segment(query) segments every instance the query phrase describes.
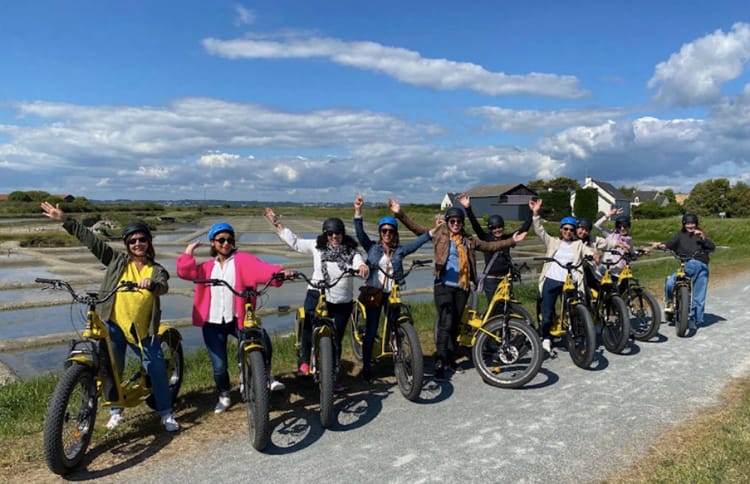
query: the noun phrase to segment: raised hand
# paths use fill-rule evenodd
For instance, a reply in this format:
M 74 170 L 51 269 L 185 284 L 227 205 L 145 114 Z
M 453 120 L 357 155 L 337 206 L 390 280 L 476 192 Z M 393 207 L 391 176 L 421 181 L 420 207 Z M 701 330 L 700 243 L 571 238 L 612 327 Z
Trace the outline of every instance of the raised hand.
M 541 210 L 542 204 L 542 200 L 543 199 L 539 198 L 535 200 L 529 200 L 528 204 L 534 215 L 538 215 L 540 210 Z
M 202 243 L 200 239 L 197 240 L 188 244 L 184 252 L 184 253 L 188 254 L 193 255 L 195 249 L 200 246 L 202 245 Z
M 468 195 L 464 194 L 460 194 L 457 198 L 457 199 L 461 205 L 465 208 L 469 208 L 470 206 L 470 198 Z
M 388 203 L 389 207 L 394 214 L 397 214 L 401 212 L 400 204 L 398 201 L 392 198 L 388 198 Z
M 44 213 L 47 217 L 53 220 L 60 221 L 64 221 L 67 217 L 63 210 L 59 208 L 59 204 L 53 205 L 45 201 L 40 204 L 40 206 Z

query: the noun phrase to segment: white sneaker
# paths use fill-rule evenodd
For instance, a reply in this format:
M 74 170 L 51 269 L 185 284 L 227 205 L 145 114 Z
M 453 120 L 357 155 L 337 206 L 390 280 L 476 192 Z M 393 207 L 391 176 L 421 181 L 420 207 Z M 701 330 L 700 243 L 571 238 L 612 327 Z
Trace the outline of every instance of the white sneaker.
M 229 408 L 231 404 L 231 400 L 229 396 L 219 396 L 219 398 L 218 402 L 215 407 L 214 411 L 215 415 L 223 412 Z
M 276 392 L 285 390 L 285 385 L 271 376 L 270 379 L 269 383 L 270 389 L 272 392 Z
M 120 413 L 112 413 L 109 420 L 106 425 L 106 429 L 112 430 L 114 429 L 121 424 L 124 419 L 123 415 Z
M 545 338 L 544 340 L 543 338 L 542 346 L 545 352 L 550 353 L 551 353 L 551 341 L 549 338 Z
M 175 432 L 179 430 L 180 426 L 176 421 L 172 413 L 170 413 L 162 418 L 161 421 L 165 428 L 169 432 Z

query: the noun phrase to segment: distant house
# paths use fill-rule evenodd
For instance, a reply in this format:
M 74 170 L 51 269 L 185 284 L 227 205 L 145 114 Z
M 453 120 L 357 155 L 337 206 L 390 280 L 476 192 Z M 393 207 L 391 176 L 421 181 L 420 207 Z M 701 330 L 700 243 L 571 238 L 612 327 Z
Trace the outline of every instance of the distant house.
M 504 184 L 480 186 L 475 187 L 465 192 L 470 198 L 473 213 L 480 219 L 493 214 L 501 215 L 506 220 L 525 220 L 530 212 L 528 205 L 529 200 L 538 193 L 519 183 Z M 462 207 L 456 199 L 461 193 L 447 193 L 441 204 L 441 211 L 453 206 Z
M 630 215 L 630 199 L 623 194 L 612 185 L 610 183 L 599 180 L 595 180 L 590 177 L 586 177 L 583 188 L 593 188 L 597 190 L 598 195 L 597 212 L 605 213 L 609 212 L 612 208 L 623 208 L 623 215 Z M 575 191 L 571 195 L 571 208 L 575 207 Z
M 642 190 L 635 190 L 631 198 L 631 206 L 638 206 L 643 203 L 648 202 L 655 202 L 659 207 L 663 207 L 669 204 L 669 200 L 664 194 L 659 191 L 653 190 L 654 191 Z
M 68 194 L 54 194 L 52 196 L 60 199 L 65 202 L 69 203 L 74 201 L 75 199 L 74 195 Z

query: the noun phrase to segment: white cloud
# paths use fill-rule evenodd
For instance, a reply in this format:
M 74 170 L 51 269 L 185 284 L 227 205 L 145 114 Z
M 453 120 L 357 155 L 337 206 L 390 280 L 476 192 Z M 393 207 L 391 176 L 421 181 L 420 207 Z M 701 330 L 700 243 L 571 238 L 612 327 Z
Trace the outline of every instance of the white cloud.
M 310 37 L 300 38 L 289 35 L 280 41 L 261 37 L 225 40 L 207 38 L 203 40 L 203 46 L 210 54 L 232 59 L 270 58 L 276 59 L 324 57 L 334 63 L 385 74 L 405 83 L 440 90 L 450 90 L 465 89 L 496 96 L 527 94 L 565 98 L 581 98 L 589 93 L 580 89 L 578 79 L 574 76 L 532 72 L 524 75 L 511 75 L 500 72 L 491 72 L 476 64 L 435 58 L 427 58 L 414 51 L 397 47 L 391 47 L 368 41 L 350 42 L 330 38 Z
M 236 21 L 237 25 L 249 25 L 254 23 L 256 18 L 255 13 L 251 10 L 241 5 L 235 5 Z
M 211 167 L 220 167 L 224 168 L 237 166 L 241 158 L 238 154 L 224 153 L 208 153 L 203 155 L 198 159 L 197 164 L 202 166 Z
M 668 60 L 657 65 L 653 76 L 648 83 L 649 88 L 659 88 L 653 98 L 656 102 L 668 105 L 690 106 L 710 103 L 720 98 L 722 84 L 740 76 L 750 57 L 750 25 L 746 23 L 735 23 L 729 33 L 719 30 L 682 46 L 679 52 L 672 54 Z
M 109 185 L 110 179 L 111 178 L 102 178 L 97 181 L 96 181 L 95 185 L 98 187 L 103 187 Z
M 298 180 L 298 173 L 296 169 L 289 165 L 283 164 L 279 164 L 272 169 L 274 174 L 282 176 L 284 180 L 292 182 Z
M 467 109 L 469 114 L 486 118 L 486 128 L 495 130 L 522 133 L 533 133 L 539 130 L 546 130 L 576 126 L 594 126 L 610 120 L 624 116 L 630 110 L 618 109 L 598 109 L 550 111 L 528 110 L 514 110 L 491 106 L 483 106 Z

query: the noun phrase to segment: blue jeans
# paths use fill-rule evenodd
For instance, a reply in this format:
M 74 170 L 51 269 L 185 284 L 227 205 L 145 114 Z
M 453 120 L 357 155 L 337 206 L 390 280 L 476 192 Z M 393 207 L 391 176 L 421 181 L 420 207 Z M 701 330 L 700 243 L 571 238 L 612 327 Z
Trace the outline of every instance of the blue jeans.
M 171 394 L 169 388 L 164 357 L 158 337 L 148 337 L 141 341 L 143 349 L 143 355 L 136 345 L 128 343 L 121 328 L 112 322 L 108 321 L 106 323 L 110 338 L 116 369 L 121 379 L 124 368 L 126 351 L 128 346 L 141 358 L 143 366 L 150 378 L 152 390 L 156 405 L 156 410 L 161 416 L 165 416 L 171 412 Z M 122 407 L 111 407 L 110 413 L 122 413 Z
M 704 322 L 705 301 L 707 293 L 707 287 L 709 279 L 709 270 L 708 265 L 703 262 L 696 259 L 690 259 L 685 264 L 685 274 L 692 279 L 692 303 L 689 318 L 699 324 Z M 676 274 L 672 274 L 666 281 L 665 286 L 665 297 L 668 305 L 672 300 L 675 282 Z
M 562 292 L 564 282 L 549 279 L 545 279 L 540 296 L 542 313 L 541 328 L 543 338 L 550 338 L 550 330 L 552 321 L 555 311 L 555 305 Z
M 230 392 L 231 386 L 228 371 L 228 363 L 227 344 L 229 336 L 239 339 L 239 332 L 236 321 L 234 320 L 228 323 L 220 324 L 206 323 L 202 328 L 202 334 L 212 366 L 214 378 L 217 390 L 220 395 L 226 395 Z M 266 364 L 270 372 L 270 366 L 272 354 L 272 347 L 270 339 L 267 333 L 263 330 L 264 344 L 266 348 Z

